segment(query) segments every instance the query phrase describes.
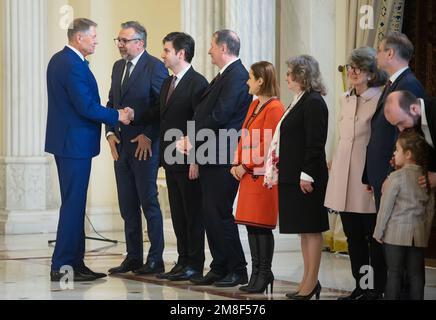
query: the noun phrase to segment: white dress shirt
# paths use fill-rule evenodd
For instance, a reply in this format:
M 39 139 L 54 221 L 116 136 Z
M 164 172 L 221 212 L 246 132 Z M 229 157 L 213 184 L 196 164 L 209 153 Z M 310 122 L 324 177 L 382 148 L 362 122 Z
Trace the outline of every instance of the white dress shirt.
M 177 74 L 174 74 L 174 75 L 176 78 L 175 84 L 175 88 L 177 88 L 178 85 L 182 79 L 190 69 L 192 66 L 189 64 L 187 67 Z
M 129 77 L 131 75 L 138 62 L 144 53 L 146 51 L 144 50 L 136 57 L 132 60 L 131 59 L 132 66 L 130 69 Z M 126 61 L 126 65 L 124 74 L 122 78 L 121 83 L 122 84 L 126 75 L 127 71 L 127 65 L 128 61 Z M 114 132 L 109 131 L 106 135 L 106 139 L 107 138 L 112 135 L 114 135 Z M 152 140 L 145 136 L 147 139 L 151 141 Z
M 69 45 L 67 45 L 67 47 L 74 51 L 80 58 L 83 61 L 85 61 L 85 59 L 81 52 L 79 51 L 75 48 Z
M 235 62 L 239 60 L 239 58 L 237 58 L 233 60 L 227 64 L 221 69 L 219 73 L 220 73 L 221 76 L 229 66 Z
M 432 139 L 428 124 L 428 122 L 426 114 L 425 103 L 423 99 L 419 99 L 421 103 L 421 128 L 425 136 L 425 138 L 427 142 L 430 146 L 434 148 L 434 143 Z
M 130 62 L 132 63 L 132 67 L 130 69 L 129 78 L 135 68 L 139 60 L 142 56 L 144 54 L 145 50 L 144 50 L 136 57 L 132 60 Z M 123 83 L 123 81 L 126 75 L 127 71 L 127 63 L 130 61 L 126 61 L 126 65 L 124 74 L 122 78 L 121 83 Z
M 390 78 L 391 83 L 394 83 L 401 75 L 402 74 L 407 70 L 410 68 L 408 67 L 406 67 L 402 69 L 393 74 Z

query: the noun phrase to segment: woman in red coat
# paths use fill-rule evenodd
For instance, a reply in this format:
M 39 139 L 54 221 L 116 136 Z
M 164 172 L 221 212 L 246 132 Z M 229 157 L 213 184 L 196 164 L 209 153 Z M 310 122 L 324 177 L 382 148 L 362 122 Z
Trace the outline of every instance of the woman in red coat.
M 263 293 L 270 284 L 272 293 L 274 277 L 271 270 L 274 247 L 274 238 L 271 230 L 276 229 L 278 213 L 278 197 L 277 186 L 270 190 L 264 187 L 264 159 L 267 154 L 276 128 L 284 112 L 284 107 L 277 97 L 279 93 L 275 69 L 270 62 L 260 62 L 251 66 L 250 77 L 247 83 L 251 94 L 259 97 L 250 106 L 247 117 L 244 123 L 242 134 L 231 173 L 240 183 L 240 188 L 237 206 L 236 223 L 247 226 L 249 242 L 252 259 L 252 274 L 248 285 L 239 289 L 249 293 Z

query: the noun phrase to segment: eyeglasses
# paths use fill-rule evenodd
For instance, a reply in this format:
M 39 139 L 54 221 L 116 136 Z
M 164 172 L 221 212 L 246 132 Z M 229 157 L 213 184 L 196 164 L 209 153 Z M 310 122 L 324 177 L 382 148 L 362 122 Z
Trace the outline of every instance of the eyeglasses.
M 142 39 L 137 38 L 132 39 L 116 38 L 115 38 L 114 41 L 116 46 L 123 45 L 123 46 L 132 41 L 138 41 Z
M 355 75 L 360 75 L 362 71 L 361 69 L 355 66 L 350 65 L 346 65 L 346 68 L 348 72 L 349 72 L 353 71 Z

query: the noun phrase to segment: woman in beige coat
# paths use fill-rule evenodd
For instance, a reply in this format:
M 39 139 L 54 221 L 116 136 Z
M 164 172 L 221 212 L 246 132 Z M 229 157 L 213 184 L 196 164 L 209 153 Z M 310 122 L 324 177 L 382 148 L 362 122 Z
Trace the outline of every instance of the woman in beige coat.
M 362 182 L 362 177 L 365 164 L 367 146 L 370 138 L 371 130 L 371 120 L 376 110 L 377 104 L 382 92 L 382 86 L 387 82 L 387 75 L 377 68 L 376 57 L 376 52 L 373 48 L 365 47 L 354 50 L 351 54 L 347 68 L 347 74 L 351 89 L 341 100 L 342 107 L 339 119 L 339 131 L 340 139 L 333 158 L 326 195 L 325 206 L 340 213 L 344 230 L 347 240 L 353 276 L 356 281 L 356 288 L 352 294 L 341 299 L 350 300 L 365 299 L 367 295 L 364 289 L 360 287 L 361 273 L 362 266 L 370 265 L 373 255 L 379 255 L 383 253 L 370 250 L 372 238 L 376 222 L 376 210 L 373 195 L 366 190 L 366 186 Z

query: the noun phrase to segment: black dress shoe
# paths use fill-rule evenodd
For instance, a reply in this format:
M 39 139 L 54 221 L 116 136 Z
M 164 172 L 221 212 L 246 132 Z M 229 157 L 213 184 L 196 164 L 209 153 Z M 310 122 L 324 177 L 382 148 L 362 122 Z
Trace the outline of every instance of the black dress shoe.
M 125 273 L 136 270 L 136 269 L 141 268 L 142 264 L 143 264 L 141 260 L 137 259 L 134 259 L 126 258 L 121 264 L 120 266 L 109 269 L 109 274 L 116 274 Z
M 99 273 L 95 272 L 90 269 L 85 265 L 84 265 L 76 270 L 83 274 L 91 275 L 95 276 L 98 279 L 104 278 L 108 276 L 104 273 Z
M 210 271 L 203 277 L 199 277 L 191 278 L 190 281 L 192 284 L 202 286 L 208 286 L 214 284 L 215 282 L 220 280 L 224 278 L 224 277 L 211 271 Z
M 338 300 L 343 301 L 361 300 L 365 300 L 366 295 L 365 291 L 359 288 L 356 288 L 350 295 L 339 297 Z
M 170 270 L 170 271 L 166 273 L 162 273 L 157 275 L 156 278 L 161 279 L 168 279 L 168 277 L 179 273 L 183 271 L 185 267 L 183 265 L 177 264 Z
M 190 267 L 186 267 L 185 269 L 180 272 L 169 276 L 167 279 L 171 281 L 186 281 L 190 280 L 194 278 L 198 278 L 196 279 L 202 278 L 202 273 Z
M 214 283 L 214 286 L 219 287 L 234 287 L 239 285 L 243 285 L 248 283 L 248 276 L 246 272 L 242 273 L 233 273 L 229 274 L 224 278 Z
M 144 266 L 136 270 L 134 270 L 134 273 L 141 275 L 149 275 L 161 273 L 165 272 L 164 263 L 162 262 L 148 261 Z
M 374 290 L 369 290 L 365 292 L 365 295 L 363 299 L 361 300 L 372 301 L 379 300 L 383 300 L 383 293 L 380 293 Z
M 58 271 L 52 271 L 51 270 L 50 275 L 51 282 L 57 282 L 66 281 L 81 282 L 87 282 L 94 281 L 98 279 L 97 277 L 93 275 L 80 273 L 79 271 L 74 271 L 73 276 L 72 274 L 70 279 L 70 275 L 66 273 L 62 273 Z

